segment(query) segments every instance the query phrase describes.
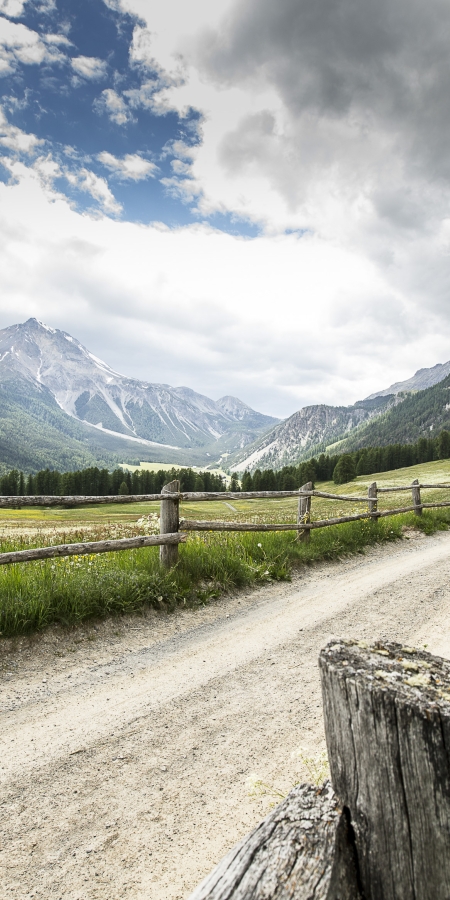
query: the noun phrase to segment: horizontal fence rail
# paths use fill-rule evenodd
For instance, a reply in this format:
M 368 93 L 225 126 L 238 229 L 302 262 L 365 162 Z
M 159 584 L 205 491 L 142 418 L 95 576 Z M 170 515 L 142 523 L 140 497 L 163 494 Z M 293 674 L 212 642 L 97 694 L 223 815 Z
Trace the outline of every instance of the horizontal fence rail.
M 159 546 L 161 563 L 168 568 L 175 565 L 178 558 L 178 544 L 186 541 L 188 532 L 259 532 L 296 531 L 298 540 L 308 542 L 312 530 L 367 519 L 375 521 L 382 518 L 410 512 L 420 515 L 424 509 L 450 507 L 450 501 L 423 503 L 420 490 L 450 489 L 450 483 L 429 484 L 420 482 L 416 479 L 411 485 L 378 488 L 376 482 L 369 485 L 366 496 L 340 494 L 315 490 L 310 481 L 297 490 L 279 491 L 242 491 L 204 492 L 180 491 L 180 482 L 175 480 L 165 485 L 159 494 L 88 496 L 30 496 L 0 497 L 0 508 L 14 508 L 40 506 L 74 508 L 88 505 L 160 502 L 160 534 L 123 539 L 62 545 L 0 554 L 0 565 L 57 557 L 112 552 L 150 546 Z M 277 500 L 298 498 L 297 520 L 291 523 L 264 523 L 179 519 L 179 501 L 190 502 L 241 500 Z M 342 515 L 311 521 L 311 505 L 312 497 L 333 501 L 367 504 L 367 510 L 349 515 Z M 405 491 L 411 493 L 412 504 L 401 508 L 378 510 L 378 495 Z
M 90 505 L 111 504 L 124 504 L 148 502 L 159 502 L 166 499 L 190 502 L 234 500 L 283 499 L 305 497 L 312 497 L 349 502 L 368 502 L 368 496 L 344 495 L 314 490 L 305 490 L 301 489 L 288 491 L 214 492 L 172 492 L 169 499 L 165 493 L 130 495 L 111 495 L 87 496 L 81 495 L 67 496 L 63 495 L 15 496 L 0 496 L 0 508 L 32 507 L 37 506 L 49 507 L 62 506 L 68 508 Z M 412 485 L 403 487 L 376 488 L 377 493 L 390 493 L 404 491 L 411 491 Z M 450 489 L 450 483 L 445 484 L 418 484 L 413 487 L 427 489 Z
M 376 511 L 372 513 L 364 513 L 347 516 L 335 517 L 311 522 L 293 523 L 266 524 L 244 523 L 236 523 L 224 521 L 200 521 L 181 519 L 179 528 L 183 531 L 250 531 L 295 531 L 299 528 L 309 530 L 365 519 L 376 519 L 400 514 L 427 508 L 450 507 L 450 501 L 448 502 L 422 504 L 383 511 Z
M 135 549 L 151 546 L 176 545 L 186 541 L 187 535 L 178 533 L 164 535 L 138 536 L 130 538 L 92 542 L 78 543 L 49 546 L 45 548 L 34 548 L 29 550 L 15 551 L 0 554 L 0 565 L 63 557 L 95 554 Z

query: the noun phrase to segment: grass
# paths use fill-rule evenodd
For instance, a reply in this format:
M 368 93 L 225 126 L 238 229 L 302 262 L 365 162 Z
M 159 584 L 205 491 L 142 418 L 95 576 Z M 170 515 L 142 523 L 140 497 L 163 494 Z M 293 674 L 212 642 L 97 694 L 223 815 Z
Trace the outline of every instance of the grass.
M 158 547 L 117 553 L 50 560 L 0 567 L 0 633 L 6 637 L 40 630 L 55 622 L 72 626 L 88 619 L 139 612 L 150 606 L 157 609 L 172 610 L 179 605 L 195 607 L 212 601 L 223 591 L 272 580 L 288 579 L 293 568 L 364 551 L 369 545 L 400 539 L 405 528 L 419 528 L 427 534 L 450 526 L 450 509 L 428 510 L 420 518 L 410 513 L 373 522 L 365 520 L 312 531 L 310 544 L 298 543 L 295 532 L 253 533 L 212 533 L 190 534 L 186 544 L 180 546 L 178 565 L 168 573 L 160 567 Z M 0 552 L 57 543 L 123 537 L 147 532 L 141 516 L 157 509 L 157 504 L 142 503 L 129 506 L 93 507 L 76 510 L 4 510 L 0 517 Z M 274 501 L 232 501 L 233 511 L 223 501 L 184 505 L 181 514 L 187 518 L 279 522 L 295 520 L 296 500 Z M 361 495 L 367 492 L 367 484 L 374 480 L 383 486 L 408 484 L 416 477 L 423 481 L 450 480 L 449 466 L 440 462 L 358 479 L 351 484 L 339 487 L 322 483 L 319 488 L 337 493 Z M 312 513 L 314 520 L 359 511 L 363 506 L 341 501 L 325 501 L 313 497 Z M 407 494 L 381 496 L 380 509 L 408 504 Z M 424 498 L 450 499 L 449 492 L 430 491 Z

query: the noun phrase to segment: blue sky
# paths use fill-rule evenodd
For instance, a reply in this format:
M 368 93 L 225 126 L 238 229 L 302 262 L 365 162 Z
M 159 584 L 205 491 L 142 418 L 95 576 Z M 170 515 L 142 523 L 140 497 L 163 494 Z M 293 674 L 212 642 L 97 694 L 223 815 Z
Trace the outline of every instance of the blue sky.
M 40 37 L 47 58 L 35 63 L 15 57 L 11 64 L 11 71 L 3 77 L 4 108 L 11 123 L 42 141 L 36 148 L 36 155 L 49 150 L 60 165 L 62 175 L 54 180 L 57 188 L 67 194 L 80 210 L 101 209 L 131 221 L 149 222 L 156 219 L 171 225 L 184 224 L 193 220 L 192 206 L 179 201 L 161 181 L 173 176 L 171 162 L 174 158 L 174 144 L 182 143 L 187 150 L 198 142 L 198 127 L 201 120 L 201 112 L 190 108 L 183 117 L 171 110 L 156 115 L 148 103 L 161 86 L 161 72 L 129 59 L 134 29 L 144 25 L 139 18 L 106 5 L 102 0 L 58 0 L 57 4 L 26 3 L 21 12 L 12 22 L 24 25 Z M 109 205 L 80 187 L 80 178 L 71 184 L 66 175 L 76 175 L 83 167 L 105 181 L 121 209 L 114 209 L 113 200 Z M 129 161 L 128 170 L 119 164 L 125 159 Z M 145 91 L 145 101 L 139 98 Z
M 339 0 L 173 0 L 0 0 L 0 328 L 33 315 L 74 335 L 117 370 L 152 381 L 186 385 L 214 397 L 232 393 L 265 412 L 282 417 L 309 403 L 349 403 L 450 356 L 450 172 L 447 149 L 450 137 L 450 66 L 445 36 L 450 25 L 450 9 L 444 0 L 430 0 L 426 8 L 415 0 L 369 0 L 363 5 Z

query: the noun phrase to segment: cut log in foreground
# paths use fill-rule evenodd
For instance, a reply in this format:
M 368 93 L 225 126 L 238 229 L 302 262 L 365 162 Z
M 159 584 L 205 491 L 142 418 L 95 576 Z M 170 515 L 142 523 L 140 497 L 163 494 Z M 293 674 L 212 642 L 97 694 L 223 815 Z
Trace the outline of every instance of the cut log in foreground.
M 325 727 L 333 788 L 327 782 L 321 789 L 306 785 L 294 789 L 284 802 L 224 858 L 192 895 L 190 900 L 363 900 L 450 900 L 450 661 L 397 644 L 334 641 L 321 652 L 319 661 L 323 694 Z
M 391 643 L 368 644 L 340 641 L 331 643 L 321 653 L 319 661 L 322 681 L 326 737 L 333 786 L 340 800 L 349 811 L 354 832 L 360 880 L 365 900 L 448 900 L 450 896 L 450 662 L 426 653 Z
M 304 785 L 294 788 L 285 800 L 246 838 L 227 854 L 215 869 L 192 894 L 189 900 L 295 900 L 359 900 L 353 846 L 349 838 L 347 818 L 339 806 L 331 786 L 328 781 L 322 788 Z

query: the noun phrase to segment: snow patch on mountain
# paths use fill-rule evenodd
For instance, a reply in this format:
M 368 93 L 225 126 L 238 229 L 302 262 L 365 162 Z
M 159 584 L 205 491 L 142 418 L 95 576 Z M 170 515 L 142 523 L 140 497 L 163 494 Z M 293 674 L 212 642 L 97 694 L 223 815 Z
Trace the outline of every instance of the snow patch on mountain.
M 234 448 L 251 441 L 278 421 L 255 411 L 236 398 L 223 398 L 234 400 L 232 405 L 214 401 L 184 386 L 178 387 L 141 381 L 121 375 L 70 335 L 33 319 L 0 331 L 0 377 L 20 377 L 48 389 L 61 410 L 71 417 L 108 433 L 171 448 L 198 448 L 213 444 L 227 435 Z

